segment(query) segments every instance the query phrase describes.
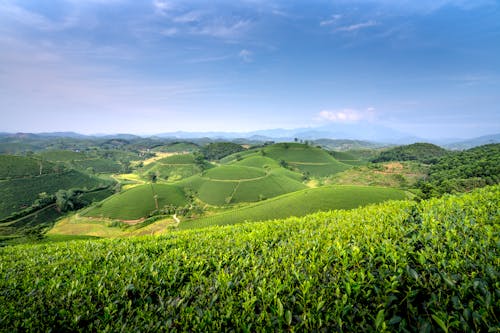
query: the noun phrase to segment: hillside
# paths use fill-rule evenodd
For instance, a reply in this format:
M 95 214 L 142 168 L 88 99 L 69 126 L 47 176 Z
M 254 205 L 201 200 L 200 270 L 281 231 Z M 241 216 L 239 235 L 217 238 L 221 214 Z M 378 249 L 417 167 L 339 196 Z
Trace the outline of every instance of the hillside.
M 85 211 L 81 216 L 92 217 L 103 217 L 112 219 L 129 220 L 134 220 L 146 217 L 155 210 L 162 208 L 167 205 L 176 206 L 184 206 L 188 202 L 183 191 L 178 187 L 166 184 L 145 184 L 127 190 L 114 195 Z
M 78 241 L 0 248 L 0 331 L 21 331 L 27 329 L 65 331 L 278 331 L 498 331 L 498 247 L 500 187 L 496 186 L 459 196 L 447 196 L 417 203 L 406 201 L 384 203 L 354 210 L 312 214 L 306 217 L 171 233 L 161 237 Z
M 372 160 L 375 163 L 379 162 L 398 161 L 417 161 L 429 164 L 436 163 L 438 159 L 450 153 L 445 149 L 435 145 L 428 143 L 415 143 L 408 145 L 395 147 L 387 150 L 380 153 L 380 155 Z
M 40 194 L 53 195 L 59 190 L 64 189 L 78 188 L 87 190 L 109 186 L 111 182 L 91 176 L 75 170 L 67 169 L 61 165 L 43 160 L 27 157 L 4 155 L 0 155 L 0 220 L 5 218 L 12 214 L 30 207 L 34 204 L 35 200 L 40 198 Z
M 216 225 L 224 225 L 241 223 L 247 221 L 254 221 L 283 218 L 294 216 L 302 216 L 320 211 L 339 209 L 352 209 L 372 203 L 376 203 L 392 199 L 394 200 L 403 199 L 406 197 L 403 191 L 388 188 L 353 186 L 337 186 L 333 187 L 324 187 L 307 189 L 283 195 L 254 204 L 219 214 L 194 220 L 183 221 L 179 226 L 180 229 L 187 229 L 205 227 Z
M 427 179 L 419 184 L 424 194 L 424 197 L 437 196 L 445 193 L 464 192 L 479 187 L 496 184 L 500 183 L 500 144 L 490 144 L 477 147 L 464 151 L 445 156 L 441 159 L 429 169 L 429 175 Z
M 136 154 L 127 154 L 127 152 L 110 150 L 102 151 L 93 151 L 89 153 L 72 151 L 73 150 L 47 150 L 36 154 L 41 160 L 46 160 L 65 165 L 67 167 L 91 173 L 117 173 L 123 171 L 126 167 L 125 165 L 132 159 L 137 158 Z
M 37 176 L 44 175 L 57 172 L 57 167 L 55 164 L 37 159 L 26 157 L 20 156 L 4 155 L 0 155 L 0 180 L 18 178 L 32 177 Z

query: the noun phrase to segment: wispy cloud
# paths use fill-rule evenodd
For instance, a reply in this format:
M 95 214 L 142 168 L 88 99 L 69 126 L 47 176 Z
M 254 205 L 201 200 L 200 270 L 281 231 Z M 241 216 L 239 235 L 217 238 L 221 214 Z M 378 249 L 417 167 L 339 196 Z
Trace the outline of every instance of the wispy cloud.
M 246 49 L 242 49 L 239 53 L 238 55 L 243 61 L 248 63 L 253 61 L 253 53 L 250 51 Z
M 375 115 L 375 110 L 372 106 L 362 110 L 348 108 L 339 110 L 324 110 L 320 111 L 315 119 L 320 121 L 337 122 L 350 122 L 369 121 L 374 119 Z
M 325 26 L 332 25 L 338 23 L 338 22 L 342 17 L 342 15 L 338 14 L 334 14 L 336 15 L 332 15 L 331 18 L 324 20 L 320 21 L 320 26 Z
M 372 27 L 378 25 L 378 23 L 377 22 L 373 20 L 368 20 L 370 21 L 363 22 L 345 26 L 342 26 L 335 29 L 335 31 L 350 32 L 358 31 L 358 30 L 367 28 Z
M 250 21 L 248 20 L 240 19 L 232 22 L 222 19 L 218 19 L 206 22 L 202 25 L 194 28 L 189 31 L 193 34 L 204 35 L 219 38 L 231 38 L 236 37 L 246 30 L 250 27 Z

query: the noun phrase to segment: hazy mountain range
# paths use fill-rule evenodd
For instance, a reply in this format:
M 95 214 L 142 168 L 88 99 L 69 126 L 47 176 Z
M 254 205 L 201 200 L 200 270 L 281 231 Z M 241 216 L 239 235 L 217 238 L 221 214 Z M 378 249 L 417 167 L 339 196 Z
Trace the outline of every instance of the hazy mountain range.
M 100 134 L 86 135 L 73 132 L 16 133 L 0 133 L 0 137 L 11 137 L 31 139 L 56 138 L 91 139 L 95 138 L 106 139 L 118 139 L 131 140 L 141 138 L 153 138 L 194 139 L 205 138 L 235 140 L 236 139 L 247 139 L 253 141 L 292 141 L 296 139 L 305 140 L 318 140 L 322 139 L 339 140 L 358 140 L 366 143 L 372 143 L 374 147 L 389 144 L 407 144 L 417 142 L 428 142 L 437 144 L 450 149 L 465 149 L 484 144 L 500 142 L 500 133 L 473 138 L 460 138 L 430 139 L 413 136 L 384 127 L 380 126 L 353 124 L 343 124 L 341 125 L 331 125 L 313 128 L 279 129 L 274 129 L 243 132 L 219 132 L 215 131 L 199 132 L 180 131 L 160 133 L 153 135 L 113 134 Z

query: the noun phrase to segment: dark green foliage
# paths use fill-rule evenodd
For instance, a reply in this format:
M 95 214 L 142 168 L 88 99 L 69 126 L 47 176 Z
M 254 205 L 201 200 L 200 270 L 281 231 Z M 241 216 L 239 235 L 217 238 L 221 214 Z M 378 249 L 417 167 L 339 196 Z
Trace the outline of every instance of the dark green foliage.
M 241 145 L 229 142 L 217 142 L 215 143 L 211 143 L 201 148 L 201 152 L 207 160 L 218 160 L 224 157 L 244 150 L 244 149 Z
M 49 174 L 28 178 L 19 178 L 1 182 L 0 191 L 0 220 L 17 211 L 30 207 L 38 197 L 40 193 L 45 192 L 50 195 L 55 194 L 58 190 L 63 189 L 77 188 L 84 189 L 102 188 L 111 185 L 111 181 L 107 181 L 94 177 L 92 177 L 75 170 L 70 170 L 59 173 Z
M 446 156 L 449 152 L 445 149 L 435 145 L 427 143 L 416 143 L 408 145 L 402 146 L 397 147 L 381 152 L 379 156 L 373 159 L 372 161 L 378 163 L 378 162 L 399 161 L 418 161 L 424 163 L 430 164 L 437 163 L 440 157 Z
M 494 332 L 499 330 L 500 282 L 498 243 L 500 191 L 498 186 L 458 197 L 448 196 L 419 203 L 391 202 L 350 211 L 337 211 L 281 220 L 172 233 L 159 237 L 81 241 L 36 245 L 23 245 L 0 249 L 0 331 L 181 331 L 204 332 L 239 331 L 272 332 L 276 331 L 341 332 L 410 331 Z
M 430 167 L 428 179 L 419 183 L 418 186 L 422 190 L 424 197 L 428 197 L 440 195 L 444 193 L 463 192 L 488 185 L 498 184 L 500 181 L 500 144 L 489 144 L 464 151 L 448 155 L 442 158 L 435 164 Z

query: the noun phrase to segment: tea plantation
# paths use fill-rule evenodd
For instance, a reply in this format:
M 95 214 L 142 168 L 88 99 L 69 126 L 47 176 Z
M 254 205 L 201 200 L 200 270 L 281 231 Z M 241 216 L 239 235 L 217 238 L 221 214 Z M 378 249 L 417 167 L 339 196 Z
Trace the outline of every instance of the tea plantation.
M 0 331 L 193 331 L 197 332 L 242 331 L 354 331 L 433 331 L 494 332 L 500 330 L 500 261 L 499 252 L 500 210 L 500 185 L 464 194 L 419 202 L 393 201 L 348 211 L 318 213 L 299 218 L 175 232 L 159 237 L 76 241 L 61 243 L 16 246 L 0 249 Z

